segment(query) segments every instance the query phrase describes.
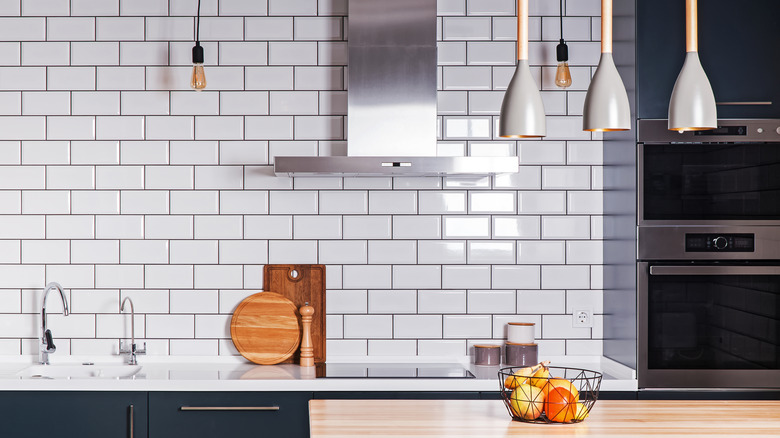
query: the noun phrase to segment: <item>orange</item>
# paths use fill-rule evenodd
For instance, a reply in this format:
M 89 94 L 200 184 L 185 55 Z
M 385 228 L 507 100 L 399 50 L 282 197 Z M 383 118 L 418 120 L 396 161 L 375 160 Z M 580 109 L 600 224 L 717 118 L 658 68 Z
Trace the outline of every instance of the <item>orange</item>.
M 550 389 L 545 397 L 544 404 L 544 410 L 548 419 L 555 422 L 568 422 L 572 420 L 576 417 L 577 407 L 577 399 L 568 389 L 561 387 L 554 387 Z
M 575 386 L 571 381 L 565 379 L 559 378 L 553 378 L 548 380 L 546 385 L 542 388 L 545 396 L 554 388 L 562 388 L 564 389 L 573 395 L 575 402 L 579 399 L 579 392 Z

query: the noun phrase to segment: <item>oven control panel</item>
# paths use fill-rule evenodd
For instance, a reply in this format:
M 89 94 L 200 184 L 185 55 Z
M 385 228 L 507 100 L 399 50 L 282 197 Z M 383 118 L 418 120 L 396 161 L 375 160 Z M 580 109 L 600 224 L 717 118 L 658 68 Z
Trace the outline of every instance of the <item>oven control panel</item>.
M 685 234 L 685 252 L 754 252 L 755 248 L 755 238 L 754 234 Z

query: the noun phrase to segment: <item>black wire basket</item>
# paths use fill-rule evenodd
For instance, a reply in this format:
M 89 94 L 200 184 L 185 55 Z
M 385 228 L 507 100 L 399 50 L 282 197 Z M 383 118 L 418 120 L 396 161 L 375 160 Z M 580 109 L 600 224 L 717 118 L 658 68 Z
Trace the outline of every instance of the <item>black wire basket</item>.
M 549 377 L 533 377 L 533 375 L 515 375 L 515 372 L 527 367 L 513 367 L 501 368 L 498 372 L 501 397 L 512 419 L 518 421 L 536 423 L 577 423 L 583 421 L 588 415 L 597 400 L 602 377 L 601 373 L 585 369 L 549 366 Z

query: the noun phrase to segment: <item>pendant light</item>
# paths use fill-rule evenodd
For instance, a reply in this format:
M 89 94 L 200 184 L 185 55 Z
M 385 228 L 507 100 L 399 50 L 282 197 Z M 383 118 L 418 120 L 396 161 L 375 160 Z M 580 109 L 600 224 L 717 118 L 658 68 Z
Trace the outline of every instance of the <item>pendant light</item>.
M 556 48 L 556 52 L 558 64 L 556 69 L 555 84 L 560 88 L 564 89 L 572 85 L 572 79 L 568 63 L 568 48 L 563 37 L 563 0 L 560 0 L 560 41 Z
M 583 131 L 621 131 L 631 129 L 631 123 L 630 108 L 626 89 L 615 65 L 612 53 L 612 0 L 601 0 L 602 11 L 601 18 L 601 57 L 596 71 L 591 81 L 586 95 L 583 114 Z
M 546 136 L 546 124 L 544 108 L 539 90 L 531 74 L 528 59 L 528 0 L 517 0 L 517 23 L 518 27 L 517 48 L 517 63 L 516 70 L 506 91 L 502 104 L 499 122 L 499 136 L 512 138 L 541 137 Z
M 669 106 L 668 121 L 668 129 L 682 132 L 686 131 L 709 130 L 717 127 L 717 112 L 715 98 L 709 81 L 699 59 L 698 52 L 697 0 L 686 0 L 686 57 L 681 71 L 676 81 L 672 94 Z
M 192 49 L 192 60 L 193 66 L 190 86 L 197 91 L 200 91 L 206 87 L 206 82 L 205 73 L 203 65 L 204 61 L 204 52 L 203 47 L 200 45 L 199 36 L 200 10 L 201 2 L 202 1 L 198 0 L 197 9 L 197 17 L 195 25 L 195 45 Z

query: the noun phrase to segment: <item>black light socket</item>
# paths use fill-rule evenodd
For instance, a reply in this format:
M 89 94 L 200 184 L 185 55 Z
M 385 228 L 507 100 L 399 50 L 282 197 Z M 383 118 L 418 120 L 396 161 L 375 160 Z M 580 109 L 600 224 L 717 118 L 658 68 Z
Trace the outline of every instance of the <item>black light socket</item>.
M 199 42 L 196 42 L 194 47 L 192 49 L 192 60 L 193 64 L 199 63 L 202 64 L 204 63 L 204 51 L 202 46 L 201 46 Z
M 568 47 L 562 38 L 559 43 L 556 48 L 557 58 L 557 62 L 568 61 Z

